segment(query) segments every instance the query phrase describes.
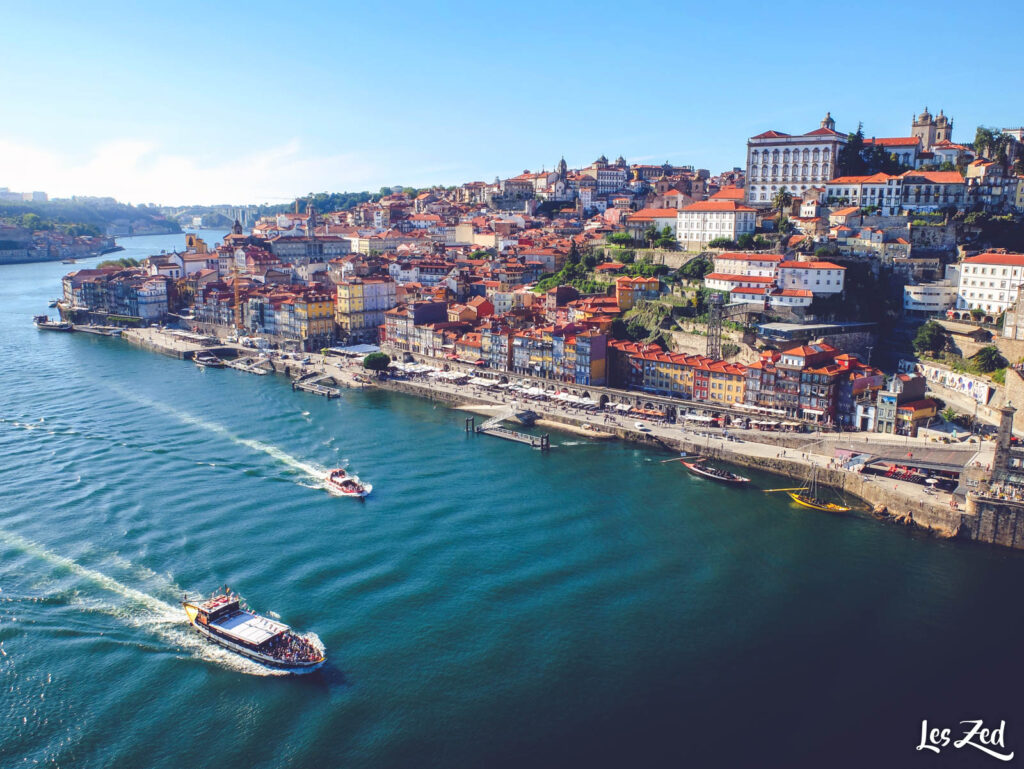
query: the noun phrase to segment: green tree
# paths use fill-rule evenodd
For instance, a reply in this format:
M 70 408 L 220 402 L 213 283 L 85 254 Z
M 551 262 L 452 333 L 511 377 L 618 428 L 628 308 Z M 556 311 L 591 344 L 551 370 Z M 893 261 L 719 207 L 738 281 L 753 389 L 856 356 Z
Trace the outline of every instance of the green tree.
M 945 333 L 943 328 L 937 323 L 933 321 L 928 321 L 919 328 L 913 342 L 914 349 L 920 352 L 927 352 L 935 354 L 942 350 L 945 344 Z
M 719 237 L 708 242 L 707 246 L 710 248 L 738 248 L 737 243 L 725 237 Z
M 619 246 L 628 246 L 632 244 L 632 239 L 626 232 L 615 232 L 606 236 L 606 241 L 611 244 Z
M 739 236 L 737 240 L 737 245 L 740 250 L 750 250 L 754 248 L 754 236 L 749 233 L 744 233 Z
M 382 372 L 388 367 L 391 361 L 390 356 L 385 353 L 379 352 L 375 352 L 366 356 L 363 361 L 363 368 L 377 372 Z
M 941 413 L 942 418 L 947 422 L 952 422 L 956 419 L 956 414 L 955 410 L 951 407 L 947 406 Z
M 696 257 L 688 262 L 679 269 L 678 274 L 681 278 L 692 280 L 700 280 L 713 269 L 713 264 L 711 260 L 705 257 Z
M 981 349 L 973 356 L 973 360 L 978 370 L 984 373 L 990 373 L 1006 366 L 1008 362 L 1001 354 L 998 348 L 992 344 Z
M 773 207 L 780 215 L 780 221 L 792 204 L 792 196 L 788 191 L 786 186 L 782 186 L 776 193 L 772 200 Z
M 847 143 L 841 148 L 837 154 L 838 176 L 863 175 L 867 169 L 867 164 L 863 157 L 864 145 L 863 123 L 859 123 L 857 131 L 849 134 Z

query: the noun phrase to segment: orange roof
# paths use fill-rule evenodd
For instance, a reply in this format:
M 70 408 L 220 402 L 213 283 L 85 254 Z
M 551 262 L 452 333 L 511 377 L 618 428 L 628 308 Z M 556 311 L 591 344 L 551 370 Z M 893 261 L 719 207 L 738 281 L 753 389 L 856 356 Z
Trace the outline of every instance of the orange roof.
M 847 216 L 855 213 L 859 211 L 859 207 L 855 206 L 852 206 L 832 211 L 830 215 L 835 216 Z
M 645 208 L 638 211 L 630 216 L 630 221 L 634 221 L 638 219 L 671 218 L 676 218 L 677 214 L 677 209 L 671 208 Z
M 920 144 L 919 137 L 893 137 L 891 138 L 872 138 L 863 140 L 865 144 L 874 144 L 888 146 L 915 146 Z
M 681 209 L 683 211 L 706 212 L 753 212 L 755 209 L 737 204 L 734 200 L 707 200 L 691 204 Z
M 836 177 L 825 184 L 827 185 L 848 184 L 853 185 L 867 183 L 884 183 L 896 177 L 881 173 L 877 173 L 872 175 Z
M 811 261 L 807 262 L 784 262 L 779 265 L 780 269 L 790 268 L 791 269 L 826 269 L 845 270 L 846 268 L 828 261 Z
M 770 283 L 775 279 L 768 276 L 755 276 L 739 275 L 724 273 L 711 273 L 704 276 L 705 281 L 710 280 L 717 280 L 737 282 Z
M 966 258 L 964 258 L 963 263 L 980 264 L 988 264 L 1018 266 L 1024 266 L 1024 254 L 1018 253 L 1000 253 L 989 252 Z
M 770 261 L 781 262 L 785 260 L 784 256 L 780 254 L 758 254 L 735 252 L 724 252 L 713 257 L 716 259 L 741 260 L 746 261 Z
M 963 178 L 959 172 L 955 171 L 906 171 L 901 176 L 906 179 L 913 177 L 922 177 L 932 184 L 956 184 L 963 183 Z
M 711 199 L 724 200 L 730 200 L 741 201 L 745 200 L 745 191 L 743 188 L 732 186 L 722 188 L 711 197 Z

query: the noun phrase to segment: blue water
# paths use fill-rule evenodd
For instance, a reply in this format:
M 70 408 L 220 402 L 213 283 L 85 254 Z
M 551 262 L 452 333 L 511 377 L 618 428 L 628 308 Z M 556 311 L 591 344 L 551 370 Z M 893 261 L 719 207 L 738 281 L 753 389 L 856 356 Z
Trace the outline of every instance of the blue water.
M 598 444 L 559 435 L 550 454 L 462 431 L 463 414 L 409 397 L 353 390 L 336 402 L 292 391 L 283 379 L 205 370 L 106 338 L 39 332 L 30 323 L 58 293 L 63 264 L 0 267 L 0 722 L 0 766 L 162 767 L 805 766 L 968 766 L 970 748 L 937 756 L 917 751 L 921 719 L 953 725 L 962 718 L 1006 719 L 1008 749 L 1024 749 L 1020 645 L 1024 623 L 1013 593 L 1024 575 L 1020 553 L 938 540 L 867 520 L 795 509 L 778 495 L 729 489 L 687 475 L 666 455 L 620 443 Z M 254 605 L 322 638 L 331 662 L 316 674 L 283 678 L 210 645 L 188 631 L 177 603 L 185 591 L 206 592 L 227 583 Z M 323 470 L 343 464 L 375 486 L 364 503 L 328 496 L 319 485 Z M 123 239 L 128 257 L 183 245 L 181 235 Z

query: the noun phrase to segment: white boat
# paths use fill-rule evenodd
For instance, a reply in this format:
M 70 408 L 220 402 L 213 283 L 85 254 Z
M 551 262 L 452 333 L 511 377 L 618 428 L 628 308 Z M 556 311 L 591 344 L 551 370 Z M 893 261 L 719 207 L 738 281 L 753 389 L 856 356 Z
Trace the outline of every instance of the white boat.
M 336 468 L 328 473 L 326 480 L 326 488 L 333 494 L 357 498 L 365 498 L 372 490 L 372 486 L 361 482 L 358 476 L 350 475 L 342 468 Z
M 650 428 L 642 422 L 636 422 L 635 425 L 636 429 L 643 432 L 650 432 Z
M 186 597 L 182 604 L 189 622 L 196 631 L 218 644 L 245 657 L 266 665 L 293 672 L 306 672 L 318 668 L 326 659 L 324 650 L 320 644 L 291 630 L 287 625 L 243 608 L 238 595 L 225 588 L 205 600 L 191 601 Z

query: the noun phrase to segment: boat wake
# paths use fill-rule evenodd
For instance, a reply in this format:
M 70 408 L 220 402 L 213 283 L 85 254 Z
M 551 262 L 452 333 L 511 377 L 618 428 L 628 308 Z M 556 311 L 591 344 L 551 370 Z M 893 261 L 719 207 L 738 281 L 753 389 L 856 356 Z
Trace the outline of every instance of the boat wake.
M 53 552 L 38 544 L 0 528 L 0 542 L 50 565 L 54 570 L 73 574 L 81 580 L 116 596 L 114 600 L 88 604 L 91 609 L 112 616 L 128 626 L 144 630 L 193 657 L 245 674 L 261 676 L 287 675 L 287 671 L 273 669 L 244 658 L 205 641 L 188 628 L 183 611 L 177 606 L 129 586 L 103 573 L 83 566 L 71 559 Z M 181 589 L 171 583 L 167 585 L 167 591 L 181 593 Z
M 303 461 L 275 446 L 257 440 L 240 437 L 218 423 L 204 420 L 160 403 L 141 398 L 115 387 L 125 397 L 173 417 L 184 424 L 195 427 L 225 438 L 236 445 L 258 452 L 266 454 L 280 463 L 297 471 L 305 474 L 318 481 L 322 481 L 327 472 L 327 468 Z

